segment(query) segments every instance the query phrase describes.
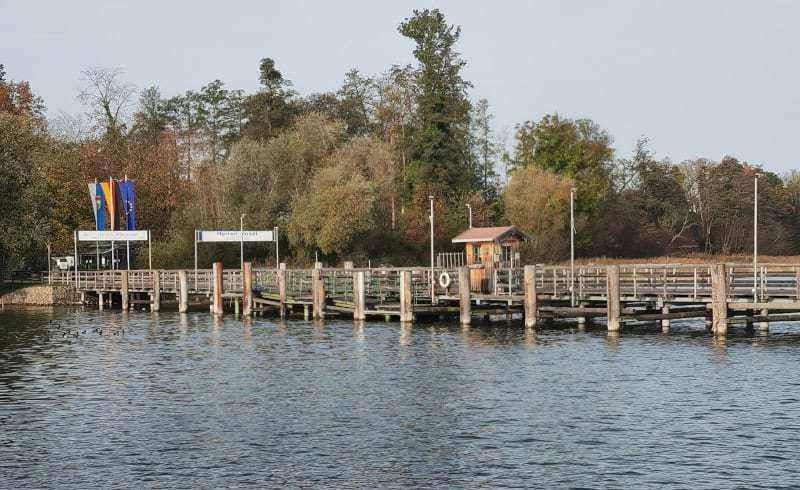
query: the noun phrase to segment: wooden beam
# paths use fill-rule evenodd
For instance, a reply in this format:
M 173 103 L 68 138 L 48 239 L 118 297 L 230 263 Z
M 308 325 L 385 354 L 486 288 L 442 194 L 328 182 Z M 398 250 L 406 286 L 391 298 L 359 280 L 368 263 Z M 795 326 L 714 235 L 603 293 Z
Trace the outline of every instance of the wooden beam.
M 529 265 L 524 267 L 524 283 L 525 297 L 524 301 L 525 319 L 525 328 L 535 328 L 538 321 L 539 314 L 537 306 L 536 279 L 536 269 L 534 265 Z
M 121 272 L 121 303 L 123 311 L 128 311 L 129 307 L 129 273 L 127 270 Z
M 727 298 L 728 286 L 726 264 L 714 264 L 711 269 L 712 291 L 712 331 L 715 336 L 727 336 L 728 314 L 728 296 Z
M 179 292 L 178 296 L 179 300 L 178 302 L 179 306 L 179 313 L 184 313 L 188 312 L 188 275 L 186 270 L 178 270 L 179 284 Z
M 609 332 L 619 332 L 621 325 L 621 308 L 620 297 L 619 276 L 620 270 L 619 265 L 614 264 L 607 266 L 607 327 Z
M 412 300 L 412 282 L 411 271 L 400 271 L 400 323 L 407 323 L 413 321 Z
M 250 316 L 251 314 L 253 293 L 252 282 L 252 262 L 246 262 L 242 264 L 242 312 L 243 316 Z
M 470 276 L 469 268 L 465 267 L 458 268 L 459 289 L 460 321 L 461 325 L 469 325 L 471 322 L 471 299 Z

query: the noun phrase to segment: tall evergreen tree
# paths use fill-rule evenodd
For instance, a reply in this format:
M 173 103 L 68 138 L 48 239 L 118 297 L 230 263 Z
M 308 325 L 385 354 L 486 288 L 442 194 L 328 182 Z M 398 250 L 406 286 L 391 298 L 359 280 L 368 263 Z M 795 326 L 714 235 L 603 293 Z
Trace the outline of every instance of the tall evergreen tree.
M 461 29 L 447 24 L 443 15 L 437 9 L 420 11 L 415 9 L 413 16 L 405 20 L 399 27 L 400 33 L 416 42 L 414 54 L 419 63 L 415 76 L 417 88 L 417 106 L 420 128 L 413 138 L 411 153 L 412 165 L 416 174 L 410 184 L 412 188 L 424 184 L 431 191 L 436 190 L 456 192 L 471 189 L 475 184 L 475 173 L 469 162 L 468 136 L 471 106 L 466 92 L 471 85 L 460 76 L 466 63 L 454 49 L 460 37 Z

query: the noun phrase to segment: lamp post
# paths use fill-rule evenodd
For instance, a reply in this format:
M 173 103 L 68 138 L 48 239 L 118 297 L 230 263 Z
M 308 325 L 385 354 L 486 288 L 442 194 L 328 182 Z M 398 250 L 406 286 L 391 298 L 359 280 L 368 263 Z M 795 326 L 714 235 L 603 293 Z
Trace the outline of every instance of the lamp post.
M 240 217 L 240 258 L 241 266 L 239 267 L 243 268 L 244 261 L 243 250 L 243 219 L 245 216 L 245 214 L 241 214 Z
M 754 301 L 758 303 L 758 279 L 757 258 L 758 252 L 757 248 L 758 232 L 758 180 L 761 174 L 756 173 L 754 177 L 754 231 L 753 254 L 753 285 Z
M 574 195 L 576 191 L 574 187 L 570 189 L 570 248 L 571 252 L 570 259 L 570 285 L 571 305 L 575 307 L 574 282 L 575 273 L 574 258 L 575 253 L 574 240 L 575 231 L 574 220 Z
M 430 242 L 430 269 L 431 293 L 433 299 L 433 294 L 435 285 L 434 278 L 434 196 L 429 194 L 430 206 Z
M 466 204 L 467 209 L 468 207 L 469 224 L 469 228 L 472 228 L 472 211 L 471 204 Z

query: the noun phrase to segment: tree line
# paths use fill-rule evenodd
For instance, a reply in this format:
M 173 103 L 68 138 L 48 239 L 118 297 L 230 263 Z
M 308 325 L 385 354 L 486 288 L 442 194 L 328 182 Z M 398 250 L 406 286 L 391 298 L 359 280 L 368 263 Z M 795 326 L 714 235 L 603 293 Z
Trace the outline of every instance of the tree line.
M 46 268 L 46 247 L 65 252 L 72 250 L 73 230 L 94 227 L 86 183 L 125 175 L 136 181 L 138 227 L 154 232 L 153 260 L 160 268 L 190 267 L 193 260 L 193 234 L 195 229 L 238 229 L 242 213 L 248 230 L 278 227 L 283 261 L 304 266 L 317 259 L 333 264 L 349 259 L 361 263 L 404 265 L 425 263 L 429 246 L 429 196 L 434 196 L 436 250 L 450 251 L 450 239 L 467 227 L 467 205 L 471 206 L 474 226 L 516 225 L 534 237 L 524 250 L 525 261 L 557 261 L 569 256 L 569 196 L 574 195 L 577 254 L 587 256 L 644 257 L 693 253 L 734 254 L 752 252 L 753 234 L 754 180 L 758 174 L 759 251 L 766 254 L 796 254 L 800 248 L 799 233 L 800 175 L 797 171 L 781 176 L 727 155 L 719 161 L 700 159 L 678 162 L 655 158 L 646 137 L 640 140 L 630 157 L 617 156 L 611 136 L 590 119 L 570 119 L 556 113 L 517 124 L 512 146 L 507 149 L 492 129 L 492 113 L 487 100 L 470 100 L 471 83 L 461 76 L 466 63 L 456 48 L 462 32 L 437 10 L 416 10 L 398 25 L 398 34 L 412 41 L 417 65 L 393 66 L 381 73 L 366 75 L 354 68 L 344 75 L 341 87 L 335 92 L 300 95 L 272 58 L 263 58 L 254 71 L 260 86 L 254 94 L 227 88 L 221 80 L 166 98 L 156 86 L 137 91 L 118 69 L 91 68 L 84 71 L 85 88 L 77 95 L 86 108 L 85 115 L 46 120 L 44 102 L 34 95 L 28 83 L 11 81 L 0 64 L 0 252 L 0 269 Z M 200 249 L 202 263 L 220 260 L 233 267 L 238 263 L 238 250 L 213 245 Z M 273 256 L 260 246 L 248 246 L 247 255 L 268 264 Z

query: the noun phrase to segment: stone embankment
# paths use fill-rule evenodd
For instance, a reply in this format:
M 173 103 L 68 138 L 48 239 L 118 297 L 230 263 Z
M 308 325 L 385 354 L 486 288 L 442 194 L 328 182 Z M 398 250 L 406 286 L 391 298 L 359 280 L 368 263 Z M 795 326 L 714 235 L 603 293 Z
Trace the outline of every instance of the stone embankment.
M 42 285 L 40 286 L 32 286 L 12 292 L 0 297 L 0 304 L 43 305 L 71 305 L 80 303 L 80 294 L 76 292 L 74 288 L 70 286 L 60 285 Z

